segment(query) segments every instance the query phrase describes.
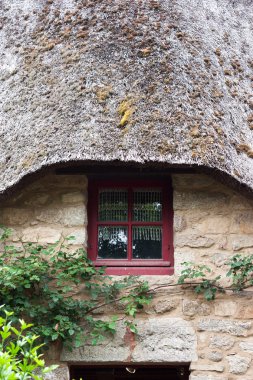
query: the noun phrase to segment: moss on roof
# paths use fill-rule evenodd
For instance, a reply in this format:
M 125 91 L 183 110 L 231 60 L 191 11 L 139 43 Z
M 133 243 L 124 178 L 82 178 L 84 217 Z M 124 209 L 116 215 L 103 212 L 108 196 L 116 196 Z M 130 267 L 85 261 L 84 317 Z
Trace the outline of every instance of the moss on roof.
M 0 54 L 1 58 L 0 79 L 0 192 L 4 192 L 30 173 L 59 162 L 92 160 L 96 162 L 111 161 L 146 163 L 150 162 L 165 163 L 169 165 L 191 165 L 202 166 L 223 172 L 234 178 L 239 183 L 253 189 L 253 32 L 252 27 L 253 9 L 251 0 L 172 0 L 46 0 L 2 0 L 0 6 Z

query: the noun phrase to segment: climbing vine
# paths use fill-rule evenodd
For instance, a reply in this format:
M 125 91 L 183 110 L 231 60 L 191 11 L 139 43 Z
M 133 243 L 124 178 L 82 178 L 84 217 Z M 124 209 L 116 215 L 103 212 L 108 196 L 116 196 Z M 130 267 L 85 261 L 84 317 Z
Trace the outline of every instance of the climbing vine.
M 1 226 L 0 243 L 0 305 L 5 305 L 5 310 L 16 311 L 10 316 L 12 324 L 18 323 L 18 319 L 24 319 L 28 323 L 32 323 L 31 329 L 33 334 L 40 336 L 43 343 L 47 344 L 56 341 L 61 341 L 68 347 L 79 346 L 89 342 L 96 344 L 109 334 L 114 334 L 116 330 L 116 325 L 119 320 L 123 320 L 126 327 L 133 333 L 137 332 L 134 318 L 137 312 L 150 303 L 159 288 L 167 288 L 181 286 L 203 296 L 208 301 L 215 299 L 217 292 L 224 292 L 230 290 L 237 292 L 253 285 L 253 255 L 235 255 L 226 263 L 228 270 L 225 276 L 229 279 L 230 286 L 221 286 L 221 276 L 212 277 L 210 268 L 200 264 L 186 262 L 177 282 L 159 285 L 150 288 L 147 282 L 137 277 L 127 276 L 116 280 L 104 274 L 104 268 L 97 269 L 87 257 L 83 249 L 72 250 L 67 238 L 60 243 L 45 245 L 20 242 L 17 246 L 7 244 L 12 231 Z M 115 310 L 120 310 L 120 316 L 114 315 L 110 318 L 97 318 L 97 311 L 104 312 L 110 306 Z
M 125 277 L 116 281 L 104 275 L 104 268 L 96 269 L 93 264 L 87 257 L 83 249 L 70 250 L 69 238 L 58 244 L 44 245 L 29 243 L 25 244 L 21 242 L 17 247 L 6 243 L 12 231 L 1 226 L 2 232 L 0 238 L 1 248 L 0 263 L 0 304 L 5 305 L 5 310 L 12 310 L 16 311 L 11 317 L 14 324 L 21 318 L 32 324 L 31 329 L 33 333 L 41 337 L 44 344 L 59 340 L 70 348 L 74 345 L 79 346 L 89 340 L 92 344 L 96 344 L 106 336 L 115 332 L 117 322 L 119 318 L 115 315 L 106 320 L 97 318 L 95 313 L 111 304 L 117 304 L 124 313 L 123 319 L 126 327 L 136 333 L 136 327 L 133 321 L 137 311 L 150 302 L 152 297 L 149 293 L 148 283 L 135 277 Z

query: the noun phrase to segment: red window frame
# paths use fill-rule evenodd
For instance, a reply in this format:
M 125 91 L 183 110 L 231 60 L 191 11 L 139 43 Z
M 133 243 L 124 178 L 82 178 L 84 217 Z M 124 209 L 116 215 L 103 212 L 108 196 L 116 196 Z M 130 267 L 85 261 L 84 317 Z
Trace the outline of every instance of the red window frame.
M 173 247 L 173 218 L 172 195 L 172 188 L 170 180 L 148 180 L 96 180 L 89 181 L 88 200 L 88 256 L 94 263 L 96 267 L 106 266 L 106 273 L 114 275 L 127 275 L 131 274 L 135 275 L 156 274 L 162 275 L 167 274 L 173 274 L 174 270 Z M 132 192 L 134 187 L 143 188 L 158 188 L 162 189 L 162 222 L 137 222 L 131 220 L 132 204 Z M 127 189 L 130 195 L 128 206 L 128 222 L 102 222 L 98 220 L 98 208 L 99 190 L 106 187 L 115 188 L 123 187 Z M 124 226 L 128 226 L 128 259 L 117 259 L 113 260 L 107 259 L 97 259 L 98 245 L 98 225 Z M 132 246 L 132 226 L 144 226 L 147 225 L 162 225 L 162 259 L 135 259 L 131 258 Z

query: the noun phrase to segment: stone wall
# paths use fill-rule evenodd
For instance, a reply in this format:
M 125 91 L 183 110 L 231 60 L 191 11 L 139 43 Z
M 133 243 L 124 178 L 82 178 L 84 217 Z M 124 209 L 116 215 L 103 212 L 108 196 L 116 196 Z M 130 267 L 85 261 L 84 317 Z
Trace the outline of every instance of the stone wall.
M 249 380 L 253 378 L 253 324 L 253 312 L 252 295 L 250 291 L 239 294 L 229 294 L 219 295 L 216 301 L 207 303 L 202 297 L 180 288 L 161 288 L 157 293 L 151 305 L 137 318 L 139 334 L 135 337 L 126 334 L 123 326 L 119 326 L 118 332 L 113 340 L 104 342 L 95 348 L 87 345 L 71 352 L 63 351 L 61 355 L 62 365 L 51 379 L 68 379 L 67 369 L 63 363 L 113 363 L 126 362 L 141 363 L 191 363 L 191 380 L 233 380 L 238 379 Z M 226 272 L 226 260 L 237 252 L 251 253 L 253 245 L 253 202 L 207 176 L 191 174 L 185 175 L 173 175 L 174 201 L 174 228 L 175 276 L 148 276 L 151 285 L 170 283 L 174 283 L 184 261 L 194 261 L 208 265 L 216 275 Z M 14 244 L 19 244 L 20 237 L 24 241 L 38 241 L 42 243 L 53 243 L 63 236 L 75 235 L 77 245 L 86 245 L 87 239 L 86 227 L 87 223 L 86 207 L 88 182 L 86 177 L 80 175 L 62 176 L 48 175 L 27 187 L 0 206 L 0 223 L 12 228 L 14 232 L 13 237 Z M 109 308 L 105 314 L 116 312 Z

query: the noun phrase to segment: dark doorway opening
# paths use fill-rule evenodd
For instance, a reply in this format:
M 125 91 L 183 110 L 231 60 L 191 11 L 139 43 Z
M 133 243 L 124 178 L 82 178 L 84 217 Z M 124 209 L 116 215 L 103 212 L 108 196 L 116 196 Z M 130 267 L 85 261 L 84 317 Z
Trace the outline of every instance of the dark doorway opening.
M 145 366 L 125 365 L 127 366 L 107 367 L 92 367 L 74 366 L 70 366 L 70 379 L 73 380 L 138 380 L 164 380 L 162 379 L 171 380 L 189 380 L 189 365 L 164 367 Z

